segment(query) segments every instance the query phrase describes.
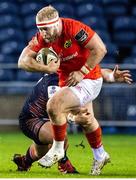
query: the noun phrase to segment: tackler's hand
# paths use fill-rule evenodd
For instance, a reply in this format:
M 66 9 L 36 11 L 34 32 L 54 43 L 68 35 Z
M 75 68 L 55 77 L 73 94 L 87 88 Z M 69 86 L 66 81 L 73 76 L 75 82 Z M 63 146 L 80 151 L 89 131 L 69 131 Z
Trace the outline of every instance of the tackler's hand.
M 117 65 L 116 65 L 113 71 L 113 75 L 116 82 L 125 82 L 129 84 L 131 84 L 133 80 L 132 81 L 131 75 L 129 70 L 119 70 L 119 66 Z
M 56 73 L 59 68 L 60 64 L 60 59 L 56 60 L 58 61 L 53 60 L 47 65 L 49 70 L 49 72 L 54 73 Z

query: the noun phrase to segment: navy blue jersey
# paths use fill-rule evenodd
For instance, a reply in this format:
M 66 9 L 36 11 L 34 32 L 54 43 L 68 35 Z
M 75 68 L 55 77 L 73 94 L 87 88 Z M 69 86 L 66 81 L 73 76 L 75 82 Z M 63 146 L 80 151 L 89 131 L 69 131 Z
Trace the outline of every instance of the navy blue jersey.
M 43 144 L 39 139 L 39 131 L 40 129 L 43 125 L 44 124 L 49 121 L 48 115 L 46 111 L 46 107 L 48 99 L 59 89 L 58 84 L 58 78 L 57 74 L 49 74 L 51 75 L 46 75 L 41 78 L 34 87 L 31 94 L 30 94 L 25 103 L 19 116 L 19 124 L 20 128 L 25 135 L 35 141 L 35 143 L 40 145 Z
M 48 116 L 46 110 L 46 105 L 49 98 L 49 96 L 53 95 L 56 90 L 58 87 L 58 78 L 57 74 L 51 74 L 49 75 L 44 75 L 37 83 L 34 87 L 31 94 L 30 94 L 23 107 L 21 114 L 22 115 L 28 118 L 28 117 L 31 118 L 35 117 L 42 118 L 48 118 Z

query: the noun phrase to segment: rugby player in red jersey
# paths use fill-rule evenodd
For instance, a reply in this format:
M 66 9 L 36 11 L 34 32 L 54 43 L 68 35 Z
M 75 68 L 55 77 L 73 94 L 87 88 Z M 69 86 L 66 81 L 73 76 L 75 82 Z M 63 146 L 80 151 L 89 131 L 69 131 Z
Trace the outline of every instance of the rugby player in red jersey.
M 44 155 L 45 155 L 51 146 L 53 137 L 52 132 L 51 122 L 49 120 L 48 113 L 47 115 L 46 109 L 46 105 L 49 98 L 58 90 L 59 90 L 58 83 L 58 76 L 55 72 L 55 74 L 44 75 L 37 83 L 32 90 L 32 92 L 27 99 L 24 104 L 21 112 L 19 116 L 19 124 L 20 128 L 25 135 L 29 138 L 33 140 L 33 142 L 28 149 L 25 155 L 18 154 L 14 154 L 13 159 L 13 160 L 17 166 L 17 170 L 20 171 L 26 171 L 30 170 L 31 167 L 34 162 L 38 160 Z M 131 76 L 128 70 L 120 71 L 116 65 L 113 71 L 109 69 L 101 69 L 102 71 L 102 75 L 105 82 L 125 82 L 131 84 L 132 81 Z M 58 169 L 63 173 L 78 173 L 74 166 L 71 163 L 66 154 L 66 149 L 67 151 L 68 143 L 66 139 L 65 146 L 65 156 L 58 163 Z M 85 117 L 81 116 L 75 118 L 75 123 L 80 124 L 81 128 L 84 122 L 86 125 L 86 115 Z
M 49 74 L 57 71 L 59 76 L 59 85 L 63 88 L 54 94 L 54 96 L 48 101 L 47 108 L 48 113 L 52 123 L 53 135 L 53 144 L 51 148 L 45 156 L 39 160 L 39 164 L 46 167 L 49 167 L 64 157 L 64 140 L 66 135 L 67 121 L 67 115 L 71 113 L 78 116 L 78 114 L 85 114 L 87 120 L 87 124 L 84 123 L 82 127 L 83 127 L 84 133 L 92 149 L 94 157 L 93 165 L 90 173 L 93 175 L 99 175 L 103 166 L 107 164 L 110 160 L 109 154 L 105 151 L 102 142 L 101 135 L 102 137 L 101 129 L 97 121 L 94 116 L 92 102 L 98 95 L 101 89 L 102 83 L 102 78 L 101 69 L 99 65 L 98 65 L 103 58 L 106 53 L 106 49 L 104 44 L 101 39 L 96 32 L 94 32 L 91 28 L 80 22 L 72 19 L 64 18 L 59 18 L 58 11 L 51 6 L 47 6 L 39 11 L 36 17 L 36 23 L 39 31 L 33 39 L 29 44 L 23 51 L 20 57 L 19 62 L 19 67 L 24 69 L 28 71 L 35 71 L 49 73 Z M 52 61 L 49 65 L 44 65 L 38 64 L 35 60 L 37 53 L 40 49 L 45 47 L 50 47 L 60 56 L 60 61 L 56 62 Z

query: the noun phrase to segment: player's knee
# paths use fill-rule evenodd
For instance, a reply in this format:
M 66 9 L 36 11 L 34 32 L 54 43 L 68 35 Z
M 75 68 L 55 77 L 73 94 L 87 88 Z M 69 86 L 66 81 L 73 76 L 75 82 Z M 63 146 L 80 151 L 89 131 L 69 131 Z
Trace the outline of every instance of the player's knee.
M 86 125 L 90 124 L 93 120 L 94 116 L 90 114 L 88 114 L 84 116 L 83 115 L 79 113 L 80 114 L 78 114 L 74 116 L 74 121 L 75 119 L 76 124 L 85 125 Z
M 52 144 L 53 142 L 53 138 L 52 134 L 50 135 L 49 133 L 48 136 L 46 136 L 48 135 L 43 132 L 45 131 L 41 132 L 40 131 L 39 138 L 40 142 L 45 145 Z
M 76 124 L 80 124 L 83 128 L 91 128 L 94 123 L 95 119 L 95 117 L 91 114 L 88 115 L 83 117 L 84 116 L 79 117 L 81 116 L 76 117 L 75 120 Z
M 92 130 L 97 128 L 96 127 L 100 126 L 99 125 L 97 121 L 93 115 L 92 117 L 91 117 L 87 119 L 85 120 L 87 121 L 83 121 L 85 122 L 81 124 L 82 127 L 86 133 L 94 131 Z

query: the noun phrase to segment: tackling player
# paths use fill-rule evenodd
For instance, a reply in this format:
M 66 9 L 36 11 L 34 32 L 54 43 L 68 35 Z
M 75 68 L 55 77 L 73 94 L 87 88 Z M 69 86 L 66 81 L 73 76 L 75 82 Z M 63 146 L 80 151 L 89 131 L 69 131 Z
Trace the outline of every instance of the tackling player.
M 59 79 L 59 84 L 61 87 L 66 86 L 73 86 L 63 88 L 54 95 L 50 100 L 47 105 L 47 109 L 52 123 L 53 133 L 53 139 L 54 137 L 53 145 L 47 154 L 43 158 L 38 161 L 43 166 L 49 167 L 53 164 L 60 160 L 64 155 L 64 141 L 66 134 L 66 129 L 67 125 L 66 118 L 68 113 L 71 112 L 75 114 L 79 113 L 81 107 L 86 106 L 86 112 L 88 116 L 87 124 L 83 126 L 84 132 L 93 152 L 94 158 L 93 166 L 91 170 L 91 175 L 99 175 L 103 166 L 109 162 L 110 158 L 107 152 L 105 152 L 102 142 L 101 135 L 102 137 L 101 129 L 97 121 L 94 116 L 92 102 L 98 95 L 101 89 L 102 83 L 102 78 L 100 66 L 98 65 L 103 58 L 106 53 L 106 49 L 105 46 L 100 38 L 91 28 L 80 22 L 72 19 L 64 18 L 59 18 L 58 11 L 51 6 L 47 6 L 39 11 L 36 17 L 36 21 L 37 27 L 40 30 L 29 44 L 23 51 L 20 57 L 19 62 L 19 67 L 24 69 L 28 71 L 36 71 L 48 73 L 56 72 L 58 69 Z M 49 65 L 43 65 L 36 63 L 35 58 L 38 51 L 44 47 L 52 47 L 59 56 L 61 61 L 56 63 L 52 61 Z
M 31 94 L 30 95 L 27 99 L 23 107 L 19 117 L 19 124 L 20 128 L 25 135 L 33 140 L 34 142 L 28 149 L 26 153 L 27 154 L 22 156 L 19 154 L 15 154 L 13 158 L 13 161 L 17 164 L 18 168 L 18 171 L 25 171 L 29 170 L 33 162 L 34 162 L 40 159 L 49 149 L 50 148 L 53 141 L 53 135 L 50 121 L 49 120 L 48 115 L 46 111 L 46 107 L 48 99 L 58 90 L 58 78 L 57 74 L 51 74 L 49 75 L 44 75 L 38 82 L 33 89 Z M 65 156 L 58 163 L 58 168 L 61 172 L 66 173 L 78 173 L 69 160 L 66 154 L 66 151 L 68 147 L 68 143 L 66 138 L 65 143 Z

